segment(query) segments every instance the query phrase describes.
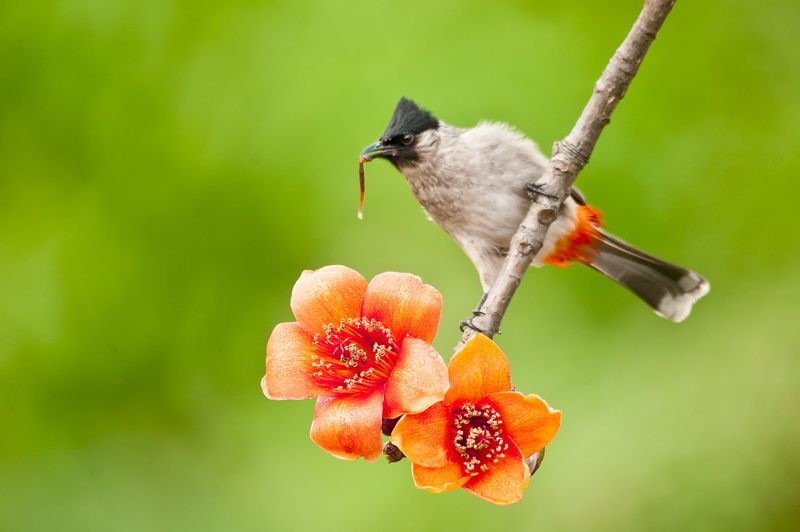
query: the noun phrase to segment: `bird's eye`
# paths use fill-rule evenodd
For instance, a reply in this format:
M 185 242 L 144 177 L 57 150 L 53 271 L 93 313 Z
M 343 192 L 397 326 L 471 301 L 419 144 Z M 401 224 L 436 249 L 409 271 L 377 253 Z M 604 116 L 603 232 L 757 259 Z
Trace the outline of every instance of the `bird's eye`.
M 404 145 L 408 145 L 412 143 L 414 139 L 414 136 L 410 134 L 406 134 L 406 135 L 402 137 L 401 141 Z

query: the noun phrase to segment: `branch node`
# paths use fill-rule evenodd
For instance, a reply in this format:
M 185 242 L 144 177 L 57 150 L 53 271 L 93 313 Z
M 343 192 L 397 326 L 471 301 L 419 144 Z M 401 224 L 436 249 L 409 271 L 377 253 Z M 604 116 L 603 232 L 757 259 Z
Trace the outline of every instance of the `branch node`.
M 559 170 L 566 173 L 570 171 L 570 161 L 578 162 L 579 170 L 588 164 L 591 148 L 589 148 L 589 153 L 584 153 L 580 145 L 576 145 L 566 139 L 555 143 L 554 154 L 561 155 L 565 157 L 552 160 L 554 166 L 557 166 Z
M 517 253 L 525 256 L 530 255 L 533 251 L 533 246 L 529 242 L 523 241 L 517 245 Z
M 537 220 L 540 224 L 544 224 L 549 225 L 557 219 L 557 212 L 553 209 L 544 209 L 539 212 L 537 216 Z

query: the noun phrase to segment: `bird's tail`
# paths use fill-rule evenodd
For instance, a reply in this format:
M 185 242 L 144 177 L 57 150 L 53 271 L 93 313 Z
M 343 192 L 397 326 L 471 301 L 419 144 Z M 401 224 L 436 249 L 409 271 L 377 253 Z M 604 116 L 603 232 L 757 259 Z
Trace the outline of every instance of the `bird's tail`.
M 595 251 L 590 262 L 586 262 L 587 265 L 627 288 L 651 306 L 657 314 L 679 323 L 689 315 L 693 303 L 709 291 L 709 283 L 697 273 L 657 258 L 641 251 L 611 235 L 598 230 Z

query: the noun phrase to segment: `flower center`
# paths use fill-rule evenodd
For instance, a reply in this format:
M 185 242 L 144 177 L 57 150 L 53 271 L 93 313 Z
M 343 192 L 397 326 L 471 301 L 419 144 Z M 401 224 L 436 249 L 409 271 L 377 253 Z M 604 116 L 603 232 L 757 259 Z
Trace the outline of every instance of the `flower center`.
M 500 427 L 503 422 L 499 413 L 493 406 L 486 404 L 478 406 L 471 403 L 464 403 L 460 408 L 451 414 L 451 435 L 454 448 L 461 457 L 465 472 L 474 476 L 488 470 L 491 463 L 496 463 L 506 455 L 502 452 L 509 448 L 502 435 L 503 431 Z
M 312 349 L 315 353 L 312 357 L 312 366 L 316 369 L 310 373 L 319 385 L 326 386 L 338 393 L 360 393 L 371 392 L 377 387 L 385 383 L 397 360 L 398 345 L 391 331 L 379 321 L 363 317 L 342 320 L 338 326 L 331 324 L 323 326 L 324 334 L 315 334 Z

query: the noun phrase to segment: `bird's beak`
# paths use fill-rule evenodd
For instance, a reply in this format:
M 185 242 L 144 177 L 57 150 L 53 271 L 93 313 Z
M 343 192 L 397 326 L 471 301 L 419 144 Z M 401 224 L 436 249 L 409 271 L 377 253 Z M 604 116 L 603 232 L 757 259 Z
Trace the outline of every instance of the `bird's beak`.
M 363 162 L 368 162 L 373 160 L 373 159 L 382 157 L 384 158 L 392 156 L 398 151 L 396 147 L 384 145 L 382 141 L 379 141 L 365 148 L 362 152 L 360 157 Z

